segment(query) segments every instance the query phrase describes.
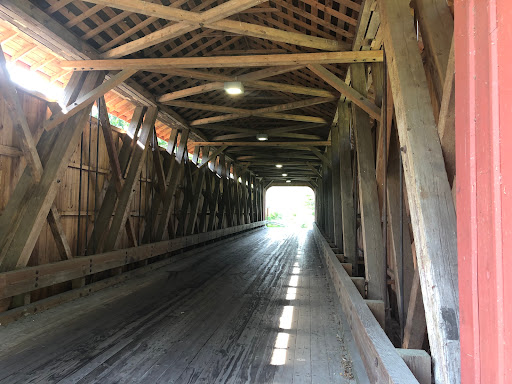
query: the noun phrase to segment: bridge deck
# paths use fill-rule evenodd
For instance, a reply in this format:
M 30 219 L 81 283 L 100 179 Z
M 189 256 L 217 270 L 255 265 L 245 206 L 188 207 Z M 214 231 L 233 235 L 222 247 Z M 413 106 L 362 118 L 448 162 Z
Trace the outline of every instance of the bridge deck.
M 341 318 L 336 298 L 310 232 L 277 228 L 256 230 L 245 235 L 219 242 L 190 252 L 190 257 L 154 272 L 152 276 L 141 277 L 37 315 L 31 316 L 0 329 L 0 383 L 52 383 L 56 382 L 105 383 L 216 383 L 355 383 L 357 375 L 360 382 L 364 374 L 349 331 Z

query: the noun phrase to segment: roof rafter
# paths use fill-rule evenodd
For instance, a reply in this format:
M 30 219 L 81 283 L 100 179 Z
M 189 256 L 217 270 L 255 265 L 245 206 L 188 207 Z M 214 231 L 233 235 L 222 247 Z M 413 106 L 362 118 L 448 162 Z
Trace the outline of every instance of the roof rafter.
M 128 11 L 144 14 L 148 16 L 154 16 L 174 21 L 178 21 L 178 23 L 163 28 L 143 37 L 103 53 L 102 57 L 110 58 L 121 57 L 129 54 L 185 34 L 199 28 L 216 22 L 265 1 L 266 0 L 231 0 L 202 13 L 191 12 L 180 9 L 138 0 L 92 0 L 91 2 L 105 5 Z
M 235 76 L 215 75 L 213 78 L 214 82 L 169 93 L 159 97 L 158 101 L 164 103 L 167 101 L 203 93 L 210 92 L 208 91 L 223 89 L 224 83 L 226 81 L 246 81 L 257 80 L 293 71 L 297 69 L 303 68 L 303 66 L 286 66 L 282 68 L 266 68 L 262 70 L 255 71 L 239 76 Z M 203 72 L 197 71 L 190 71 L 189 69 L 190 77 L 198 76 L 200 77 Z M 197 72 L 197 76 L 193 74 Z M 180 73 L 186 73 L 185 71 Z
M 279 114 L 279 112 L 301 108 L 333 101 L 336 98 L 333 97 L 329 98 L 317 98 L 292 102 L 284 104 L 252 110 L 229 107 L 183 101 L 169 101 L 168 104 L 174 106 L 186 108 L 199 109 L 210 111 L 228 113 L 227 115 L 216 116 L 210 118 L 200 119 L 201 124 L 232 120 L 244 117 L 256 116 L 272 118 L 281 118 L 286 120 L 291 119 L 296 122 L 299 115 L 293 115 Z M 199 125 L 198 120 L 190 122 L 190 126 Z M 314 119 L 325 123 L 325 120 L 318 118 Z M 309 116 L 304 120 L 311 121 Z
M 33 5 L 29 0 L 5 0 L 0 3 L 0 17 L 13 25 L 39 43 L 58 55 L 67 59 L 96 59 L 100 57 L 100 53 L 94 48 L 76 36 L 41 10 Z M 139 104 L 151 106 L 158 105 L 155 97 L 145 90 L 138 84 L 131 82 L 128 85 L 126 82 L 118 86 L 122 94 Z M 162 104 L 159 115 L 159 120 L 170 126 L 178 126 L 184 129 L 190 129 L 187 123 L 176 113 Z M 194 133 L 203 139 L 208 139 L 203 133 L 194 128 Z
M 105 52 L 102 57 L 109 58 L 121 57 L 202 27 L 254 37 L 279 41 L 322 50 L 337 51 L 347 49 L 349 45 L 340 41 L 327 39 L 294 32 L 290 32 L 233 20 L 224 20 L 228 16 L 238 13 L 259 3 L 264 0 L 232 0 L 201 14 L 139 0 L 88 0 L 96 4 L 102 4 L 124 10 L 178 22 L 179 23 L 164 28 L 131 42 Z

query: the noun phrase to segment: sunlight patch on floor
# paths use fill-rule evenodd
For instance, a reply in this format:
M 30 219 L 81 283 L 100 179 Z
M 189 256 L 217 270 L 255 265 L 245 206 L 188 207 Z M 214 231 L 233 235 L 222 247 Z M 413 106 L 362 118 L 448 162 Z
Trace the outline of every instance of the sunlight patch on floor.
M 291 329 L 291 322 L 292 324 L 294 306 L 285 306 L 283 309 L 282 316 L 280 317 L 280 321 L 279 328 L 284 329 Z
M 292 275 L 289 282 L 289 286 L 293 287 L 297 287 L 298 283 L 298 277 L 297 275 L 293 275 L 293 277 Z
M 289 287 L 287 291 L 286 300 L 295 300 L 296 298 L 296 296 L 297 288 L 291 287 Z
M 279 325 L 280 331 L 277 335 L 270 363 L 272 365 L 286 365 L 287 353 L 289 347 L 290 331 L 291 331 L 294 314 L 295 309 L 293 305 L 287 305 L 283 307 L 281 316 L 279 320 Z M 297 296 L 297 291 L 299 283 L 299 278 L 301 271 L 300 262 L 295 260 L 290 274 L 290 278 L 286 294 L 286 300 L 290 301 L 292 300 L 296 300 Z M 298 240 L 301 245 L 300 245 L 296 255 L 296 259 L 300 260 L 303 255 L 304 242 L 299 235 Z

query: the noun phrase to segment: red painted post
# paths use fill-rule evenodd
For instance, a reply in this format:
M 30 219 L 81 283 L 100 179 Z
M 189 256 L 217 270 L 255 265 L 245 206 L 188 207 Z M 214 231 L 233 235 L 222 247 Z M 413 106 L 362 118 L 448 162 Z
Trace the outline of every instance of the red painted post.
M 459 283 L 461 348 L 461 369 L 462 383 L 512 383 L 512 70 L 512 26 L 509 21 L 512 16 L 512 0 L 456 0 L 455 5 L 456 129 L 456 169 Z

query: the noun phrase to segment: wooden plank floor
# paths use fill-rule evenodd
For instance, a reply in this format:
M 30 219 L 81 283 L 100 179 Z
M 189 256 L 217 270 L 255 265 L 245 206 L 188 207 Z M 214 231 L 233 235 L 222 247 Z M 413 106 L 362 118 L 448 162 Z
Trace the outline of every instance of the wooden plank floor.
M 0 383 L 355 383 L 354 353 L 351 349 L 351 336 L 343 327 L 336 298 L 310 231 L 273 228 L 257 230 L 192 251 L 185 262 L 167 266 L 150 276 L 142 277 L 0 328 Z

